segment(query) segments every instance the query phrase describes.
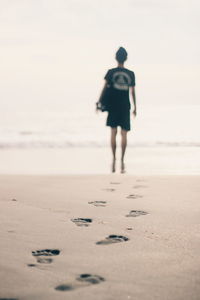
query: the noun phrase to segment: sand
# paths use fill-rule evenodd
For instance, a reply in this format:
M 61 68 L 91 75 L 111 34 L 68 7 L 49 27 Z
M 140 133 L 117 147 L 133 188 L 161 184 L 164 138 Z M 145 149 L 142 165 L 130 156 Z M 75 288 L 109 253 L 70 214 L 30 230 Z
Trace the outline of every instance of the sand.
M 1 207 L 0 212 L 1 250 L 0 261 L 0 299 L 39 299 L 43 300 L 68 299 L 116 300 L 129 299 L 149 300 L 162 299 L 195 300 L 200 299 L 200 201 L 200 176 L 130 176 L 126 175 L 50 176 L 28 176 L 0 175 L 0 195 Z

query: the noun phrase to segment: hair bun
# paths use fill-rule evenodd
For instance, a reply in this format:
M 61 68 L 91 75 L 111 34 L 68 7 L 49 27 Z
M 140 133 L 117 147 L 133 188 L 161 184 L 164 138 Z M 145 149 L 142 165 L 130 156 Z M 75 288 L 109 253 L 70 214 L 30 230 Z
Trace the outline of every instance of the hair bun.
M 127 58 L 128 53 L 127 52 L 125 49 L 126 48 L 120 47 L 116 53 L 116 58 L 118 62 L 123 63 Z

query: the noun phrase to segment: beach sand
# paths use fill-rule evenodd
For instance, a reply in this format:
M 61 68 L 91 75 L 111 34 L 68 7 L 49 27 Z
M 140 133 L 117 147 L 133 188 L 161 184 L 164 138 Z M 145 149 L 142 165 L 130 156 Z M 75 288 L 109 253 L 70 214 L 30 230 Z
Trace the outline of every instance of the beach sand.
M 105 300 L 140 299 L 145 300 L 166 299 L 195 300 L 200 299 L 200 204 L 199 197 L 200 191 L 199 176 L 130 176 L 126 175 L 28 176 L 0 175 L 0 199 L 1 203 L 0 218 L 1 243 L 0 268 L 0 299 L 39 299 L 43 300 L 68 299 L 90 299 Z

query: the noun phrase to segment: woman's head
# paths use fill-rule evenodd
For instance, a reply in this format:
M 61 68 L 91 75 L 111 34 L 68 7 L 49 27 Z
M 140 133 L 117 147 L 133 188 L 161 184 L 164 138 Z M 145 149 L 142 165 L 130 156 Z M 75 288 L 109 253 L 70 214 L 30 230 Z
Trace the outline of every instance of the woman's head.
M 124 63 L 126 61 L 127 57 L 127 55 L 128 55 L 126 50 L 124 49 L 126 48 L 120 47 L 116 53 L 116 59 L 118 63 Z

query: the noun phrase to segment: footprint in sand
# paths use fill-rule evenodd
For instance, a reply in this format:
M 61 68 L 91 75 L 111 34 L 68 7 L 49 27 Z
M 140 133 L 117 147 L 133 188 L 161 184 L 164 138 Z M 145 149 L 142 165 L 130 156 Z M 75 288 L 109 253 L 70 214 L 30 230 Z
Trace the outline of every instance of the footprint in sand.
M 105 207 L 107 202 L 105 201 L 91 201 L 87 203 L 90 204 L 91 204 L 98 207 Z
M 147 188 L 147 186 L 145 185 L 136 185 L 132 187 L 135 189 L 143 188 Z
M 127 196 L 127 199 L 136 199 L 144 197 L 141 195 L 135 194 L 131 194 Z
M 37 267 L 37 264 L 27 264 L 28 267 Z
M 135 181 L 140 182 L 146 182 L 146 180 L 144 179 L 138 179 Z
M 60 285 L 55 288 L 55 290 L 60 291 L 70 291 L 75 289 L 78 288 L 95 284 L 98 284 L 106 280 L 102 277 L 98 275 L 86 274 L 80 274 L 76 279 L 75 283 L 65 284 Z
M 130 239 L 126 237 L 121 235 L 110 235 L 103 240 L 97 242 L 96 244 L 99 245 L 107 245 L 115 243 L 124 242 L 129 240 Z
M 71 221 L 75 223 L 77 226 L 83 226 L 87 227 L 91 224 L 93 220 L 90 218 L 74 218 L 76 219 L 71 219 Z
M 110 192 L 114 192 L 116 190 L 112 188 L 104 188 L 106 189 L 102 189 L 102 190 Z
M 125 216 L 128 217 L 137 217 L 142 215 L 146 215 L 149 213 L 144 211 L 138 210 L 131 210 L 128 215 Z
M 45 250 L 40 250 L 32 251 L 32 255 L 36 257 L 38 263 L 49 264 L 53 261 L 53 259 L 48 257 L 47 259 L 47 256 L 56 256 L 60 254 L 60 250 L 56 249 L 43 249 Z M 35 264 L 30 264 L 27 266 L 33 267 L 34 265 Z

